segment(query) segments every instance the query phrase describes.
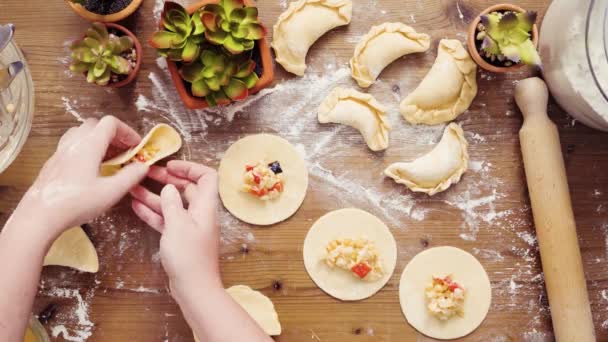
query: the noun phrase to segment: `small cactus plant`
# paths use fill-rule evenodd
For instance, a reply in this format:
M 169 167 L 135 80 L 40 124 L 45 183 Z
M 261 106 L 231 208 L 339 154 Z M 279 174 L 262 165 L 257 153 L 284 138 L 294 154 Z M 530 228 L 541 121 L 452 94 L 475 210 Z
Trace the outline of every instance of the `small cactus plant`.
M 510 66 L 514 64 L 522 63 L 530 65 L 540 65 L 541 61 L 540 57 L 531 39 L 531 32 L 537 16 L 536 12 L 518 12 L 508 11 L 506 12 L 492 12 L 482 16 L 478 29 L 476 39 L 481 42 L 481 49 L 480 53 L 483 57 L 491 62 L 497 63 L 501 63 L 506 66 Z
M 199 61 L 189 64 L 184 64 L 180 69 L 180 74 L 183 79 L 191 84 L 191 90 L 193 95 L 197 97 L 204 97 L 211 106 L 228 103 L 246 98 L 249 94 L 249 90 L 255 86 L 258 80 L 258 76 L 254 71 L 256 63 L 247 56 L 233 56 L 213 48 L 202 51 Z
M 85 38 L 72 44 L 71 48 L 71 54 L 72 62 L 70 65 L 70 70 L 75 73 L 86 73 L 87 78 L 87 82 L 105 86 L 111 81 L 117 80 L 116 75 L 127 75 L 132 73 L 134 60 L 138 57 L 133 49 L 134 43 L 129 36 L 118 36 L 109 33 L 105 25 L 98 23 L 93 23 L 91 27 L 85 32 Z
M 197 11 L 190 16 L 184 7 L 174 2 L 166 2 L 161 21 L 161 25 L 165 29 L 155 32 L 149 42 L 154 48 L 158 49 L 160 55 L 168 58 L 174 61 L 180 61 L 186 63 L 192 62 L 199 57 L 201 46 L 205 39 L 204 33 L 205 27 L 201 20 L 201 13 Z
M 258 11 L 256 7 L 245 7 L 243 0 L 220 0 L 218 4 L 209 4 L 204 7 L 201 12 L 202 21 L 205 28 L 205 36 L 207 40 L 213 44 L 220 45 L 233 54 L 238 54 L 253 49 L 256 40 L 261 39 L 265 34 L 265 30 L 258 20 Z

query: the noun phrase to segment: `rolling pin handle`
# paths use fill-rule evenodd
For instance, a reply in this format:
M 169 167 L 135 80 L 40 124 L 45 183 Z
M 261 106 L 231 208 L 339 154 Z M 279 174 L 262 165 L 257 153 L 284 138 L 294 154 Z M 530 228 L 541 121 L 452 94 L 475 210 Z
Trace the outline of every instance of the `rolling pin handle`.
M 533 115 L 540 115 L 538 114 L 546 115 L 547 111 L 548 99 L 549 93 L 546 85 L 543 80 L 537 77 L 520 80 L 515 89 L 515 100 L 522 113 L 524 120 Z

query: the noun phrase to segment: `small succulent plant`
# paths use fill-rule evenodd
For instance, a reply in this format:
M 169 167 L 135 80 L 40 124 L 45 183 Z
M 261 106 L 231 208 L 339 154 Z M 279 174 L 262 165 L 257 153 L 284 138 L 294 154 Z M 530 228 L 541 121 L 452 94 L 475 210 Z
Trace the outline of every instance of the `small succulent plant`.
M 85 38 L 72 44 L 71 49 L 71 54 L 72 62 L 70 65 L 70 70 L 75 73 L 86 73 L 87 78 L 87 82 L 102 85 L 107 85 L 112 78 L 112 74 L 121 75 L 128 75 L 133 69 L 131 62 L 122 55 L 130 53 L 133 48 L 134 43 L 129 36 L 118 36 L 109 33 L 105 25 L 98 23 L 93 23 L 91 27 L 85 32 Z M 132 58 L 138 58 L 136 55 Z
M 216 48 L 211 48 L 202 52 L 198 61 L 188 64 L 184 64 L 180 69 L 180 74 L 183 79 L 191 84 L 191 90 L 193 95 L 199 97 L 204 97 L 211 106 L 228 103 L 246 98 L 249 94 L 249 90 L 255 86 L 258 80 L 258 76 L 254 71 L 256 63 L 250 59 L 248 55 L 240 55 L 236 56 L 230 55 Z
M 149 41 L 150 45 L 158 49 L 160 55 L 168 58 L 174 61 L 180 61 L 186 63 L 192 62 L 199 57 L 201 46 L 205 39 L 204 33 L 205 27 L 201 20 L 201 13 L 198 11 L 191 15 L 189 15 L 185 8 L 176 3 L 167 1 L 162 15 L 161 24 L 164 29 L 156 32 Z
M 531 39 L 531 32 L 537 16 L 537 12 L 518 12 L 508 11 L 506 12 L 492 12 L 481 17 L 481 21 L 478 27 L 478 32 L 476 39 L 481 41 L 481 55 L 492 62 L 499 62 L 507 66 L 519 63 L 531 65 L 541 65 L 540 57 Z
M 223 45 L 231 54 L 238 54 L 253 49 L 256 40 L 260 39 L 265 35 L 265 30 L 258 20 L 258 11 L 256 7 L 245 7 L 243 0 L 220 0 L 218 4 L 208 4 L 202 10 L 201 16 L 203 24 L 205 28 L 205 34 L 207 41 L 217 45 Z

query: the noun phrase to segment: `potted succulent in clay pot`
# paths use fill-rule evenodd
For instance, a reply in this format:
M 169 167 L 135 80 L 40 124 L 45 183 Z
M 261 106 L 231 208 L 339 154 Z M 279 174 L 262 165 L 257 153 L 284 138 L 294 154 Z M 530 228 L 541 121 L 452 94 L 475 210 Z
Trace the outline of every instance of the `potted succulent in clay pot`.
M 538 39 L 538 29 L 536 23 L 537 12 L 526 11 L 520 7 L 509 4 L 499 4 L 488 8 L 479 15 L 470 24 L 468 35 L 468 48 L 472 57 L 479 66 L 488 71 L 502 73 L 515 70 L 525 65 L 533 65 L 540 66 L 541 62 L 537 49 Z
M 186 9 L 177 3 L 167 1 L 161 17 L 160 28 L 149 41 L 150 45 L 156 48 L 161 56 L 166 57 L 169 71 L 179 94 L 186 107 L 196 109 L 228 104 L 235 101 L 242 100 L 268 86 L 274 78 L 273 64 L 269 45 L 265 38 L 266 30 L 258 18 L 258 12 L 251 0 L 205 0 Z
M 122 87 L 133 81 L 141 66 L 142 48 L 136 37 L 128 30 L 122 26 L 111 23 L 95 23 L 86 31 L 83 38 L 71 44 L 71 59 L 70 70 L 75 73 L 82 73 L 86 76 L 87 82 L 110 87 Z
M 116 22 L 124 19 L 129 16 L 137 10 L 141 4 L 143 0 L 65 0 L 72 10 L 85 19 L 94 22 Z

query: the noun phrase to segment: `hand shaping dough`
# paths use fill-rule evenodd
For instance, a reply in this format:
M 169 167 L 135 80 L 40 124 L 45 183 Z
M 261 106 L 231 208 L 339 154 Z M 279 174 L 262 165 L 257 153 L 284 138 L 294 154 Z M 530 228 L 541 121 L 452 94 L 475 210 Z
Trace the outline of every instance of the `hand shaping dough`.
M 378 151 L 386 149 L 389 144 L 389 131 L 391 128 L 386 118 L 386 108 L 377 101 L 372 95 L 361 93 L 353 89 L 337 87 L 330 93 L 320 106 L 318 110 L 318 119 L 320 123 L 338 123 L 347 125 L 359 129 L 367 144 L 372 151 Z
M 182 141 L 178 132 L 170 126 L 165 124 L 159 124 L 153 128 L 142 140 L 140 144 L 111 159 L 106 161 L 102 164 L 100 174 L 103 176 L 111 176 L 117 172 L 126 164 L 136 157 L 140 158 L 144 162 L 148 165 L 152 165 L 160 160 L 165 158 L 177 152 L 182 147 Z
M 276 61 L 282 65 L 286 70 L 299 76 L 303 76 L 306 68 L 305 59 L 308 51 L 315 41 L 327 32 L 336 27 L 350 24 L 352 13 L 352 0 L 300 0 L 291 3 L 287 10 L 280 15 L 277 22 L 274 26 L 274 35 L 272 44 L 276 57 Z
M 346 301 L 353 301 L 368 298 L 380 290 L 388 281 L 393 273 L 396 264 L 397 248 L 395 240 L 389 229 L 381 220 L 369 213 L 359 209 L 350 208 L 333 211 L 319 218 L 310 229 L 304 241 L 303 252 L 305 267 L 312 280 L 326 293 L 338 299 Z M 327 243 L 335 239 L 350 238 L 356 238 L 363 236 L 373 242 L 383 263 L 384 276 L 373 282 L 364 281 L 343 270 L 328 267 L 323 260 Z
M 271 300 L 266 296 L 260 292 L 256 291 L 245 285 L 237 285 L 231 287 L 226 290 L 229 295 L 255 320 L 265 333 L 271 336 L 276 336 L 280 335 L 282 330 L 277 313 Z M 195 335 L 195 341 L 199 341 Z
M 245 137 L 236 142 L 227 150 L 222 159 L 219 168 L 219 193 L 224 206 L 232 215 L 245 222 L 258 225 L 270 225 L 285 220 L 296 212 L 304 200 L 308 184 L 308 174 L 305 163 L 295 148 L 286 140 L 278 136 L 266 134 L 259 134 Z M 248 193 L 242 191 L 243 177 L 245 165 L 257 162 L 258 160 L 277 161 L 281 164 L 284 185 L 284 189 L 280 196 L 274 200 L 262 201 Z
M 438 339 L 455 339 L 468 335 L 480 325 L 487 315 L 491 302 L 491 285 L 488 277 L 482 265 L 470 254 L 460 249 L 453 247 L 436 247 L 424 251 L 415 256 L 408 264 L 402 274 L 399 287 L 399 293 L 401 308 L 409 324 L 424 335 Z M 430 283 L 433 276 L 443 276 L 450 275 L 467 289 L 464 304 L 463 317 L 457 316 L 453 317 L 448 320 L 441 320 L 434 316 L 428 311 L 425 296 L 425 288 Z
M 384 171 L 385 175 L 393 179 L 398 183 L 406 185 L 411 190 L 415 192 L 424 192 L 431 196 L 447 189 L 453 184 L 457 183 L 468 167 L 468 153 L 467 149 L 468 145 L 461 127 L 455 123 L 450 123 L 445 129 L 440 142 L 427 154 L 410 162 L 401 162 L 392 164 Z
M 63 232 L 52 245 L 44 259 L 43 266 L 61 266 L 70 267 L 78 270 L 84 272 L 96 273 L 99 268 L 98 256 L 93 245 L 81 227 L 75 227 Z
M 377 26 L 373 26 L 369 32 L 364 36 L 355 48 L 354 56 L 350 61 L 352 76 L 357 82 L 360 87 L 366 88 L 372 85 L 385 67 L 397 59 L 408 54 L 427 51 L 430 45 L 430 37 L 426 34 L 418 33 L 411 27 L 401 23 L 385 23 Z
M 477 93 L 476 72 L 477 67 L 459 40 L 442 39 L 439 44 L 437 59 L 427 75 L 415 90 L 402 101 L 400 107 L 401 113 L 406 120 L 413 124 L 423 124 L 432 125 L 451 121 L 467 110 Z

